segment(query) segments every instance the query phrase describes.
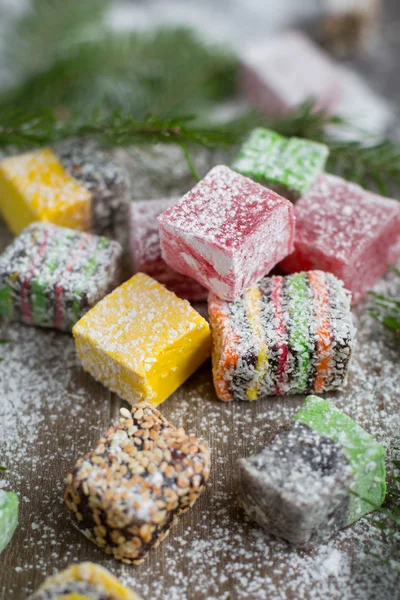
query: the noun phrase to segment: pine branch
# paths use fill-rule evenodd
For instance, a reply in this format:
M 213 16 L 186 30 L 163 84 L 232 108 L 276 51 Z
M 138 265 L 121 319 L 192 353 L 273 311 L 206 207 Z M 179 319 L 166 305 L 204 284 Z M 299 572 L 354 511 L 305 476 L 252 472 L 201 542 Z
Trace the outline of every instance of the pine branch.
M 389 330 L 393 332 L 395 339 L 400 342 L 400 302 L 397 298 L 377 293 L 377 292 L 372 291 L 368 293 L 374 298 L 374 306 L 370 310 L 370 315 L 378 321 Z M 400 278 L 400 270 L 392 266 L 390 269 Z
M 59 48 L 54 60 L 45 69 L 34 71 L 14 88 L 0 95 L 0 108 L 17 105 L 21 110 L 41 112 L 46 109 L 63 116 L 76 113 L 89 116 L 101 107 L 102 114 L 108 114 L 120 109 L 141 120 L 149 112 L 167 117 L 173 115 L 203 110 L 211 103 L 233 95 L 236 84 L 237 61 L 229 51 L 202 43 L 194 33 L 184 28 L 173 28 L 149 33 L 137 32 L 119 33 L 103 31 L 97 38 L 74 44 L 67 51 L 61 52 Z M 53 5 L 60 0 L 52 0 Z

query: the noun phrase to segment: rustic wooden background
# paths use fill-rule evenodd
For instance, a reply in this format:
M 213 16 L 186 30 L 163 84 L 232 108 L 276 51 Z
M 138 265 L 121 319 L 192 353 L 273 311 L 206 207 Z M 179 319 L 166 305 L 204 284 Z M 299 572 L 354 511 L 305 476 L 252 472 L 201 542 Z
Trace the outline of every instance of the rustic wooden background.
M 393 539 L 364 519 L 312 553 L 298 553 L 283 542 L 272 539 L 245 521 L 235 502 L 233 479 L 236 458 L 257 452 L 301 405 L 303 397 L 272 399 L 247 404 L 219 402 L 214 395 L 209 364 L 204 365 L 182 388 L 160 407 L 166 418 L 209 441 L 213 455 L 212 473 L 209 488 L 193 509 L 182 518 L 167 540 L 139 567 L 130 567 L 113 562 L 72 527 L 62 499 L 64 477 L 77 458 L 90 449 L 125 404 L 81 370 L 70 336 L 9 323 L 0 322 L 0 337 L 11 341 L 0 349 L 0 433 L 0 462 L 9 469 L 0 476 L 0 486 L 19 492 L 20 500 L 20 524 L 10 544 L 0 556 L 0 600 L 23 600 L 50 574 L 73 562 L 91 560 L 109 568 L 145 597 L 150 599 L 187 600 L 252 598 L 262 600 L 292 599 L 391 600 L 398 597 L 400 579 L 393 566 L 383 561 L 398 552 Z M 387 333 L 368 316 L 366 303 L 362 302 L 355 311 L 359 335 L 359 344 L 348 387 L 343 393 L 327 396 L 385 443 L 400 431 L 399 410 L 400 369 L 398 348 Z M 399 9 L 396 0 L 387 5 L 385 43 L 374 58 L 356 64 L 382 92 L 396 101 L 400 88 L 396 75 L 400 56 L 400 40 L 398 34 Z M 165 188 L 168 193 L 184 192 L 190 181 L 183 167 L 165 186 L 156 173 L 147 174 L 148 159 L 134 168 L 143 170 L 141 184 L 134 189 L 137 198 L 146 193 L 156 198 Z M 379 289 L 400 293 L 390 275 L 379 285 Z M 5 227 L 0 224 L 0 250 L 12 239 Z M 370 553 L 381 554 L 381 560 Z

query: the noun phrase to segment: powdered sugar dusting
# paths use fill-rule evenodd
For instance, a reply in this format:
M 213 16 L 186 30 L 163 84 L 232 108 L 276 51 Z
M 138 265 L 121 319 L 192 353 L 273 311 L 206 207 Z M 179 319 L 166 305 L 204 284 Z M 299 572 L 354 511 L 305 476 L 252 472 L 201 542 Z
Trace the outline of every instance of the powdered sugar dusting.
M 0 346 L 0 356 L 5 359 L 0 365 L 0 463 L 9 468 L 0 478 L 1 488 L 18 491 L 21 507 L 20 524 L 7 548 L 0 556 L 0 573 L 12 573 L 12 589 L 0 582 L 0 596 L 12 600 L 22 600 L 42 582 L 45 576 L 74 562 L 90 559 L 107 567 L 143 596 L 158 600 L 229 599 L 281 600 L 303 598 L 308 600 L 341 599 L 385 600 L 396 597 L 399 582 L 397 572 L 370 554 L 376 553 L 385 557 L 395 550 L 390 537 L 363 519 L 311 553 L 297 552 L 285 543 L 268 537 L 255 525 L 246 522 L 237 505 L 231 477 L 236 459 L 259 452 L 276 431 L 300 408 L 304 397 L 266 399 L 251 403 L 223 403 L 215 400 L 209 363 L 161 407 L 161 412 L 176 426 L 183 425 L 187 432 L 206 439 L 212 447 L 212 480 L 208 490 L 159 548 L 150 552 L 148 559 L 140 567 L 124 566 L 107 557 L 71 525 L 63 500 L 64 478 L 79 456 L 91 449 L 117 415 L 121 402 L 82 371 L 76 358 L 73 340 L 69 335 L 3 322 L 0 337 L 11 341 Z M 398 434 L 400 424 L 398 391 L 400 382 L 398 350 L 390 335 L 368 315 L 365 301 L 355 308 L 358 343 L 346 390 L 325 395 L 385 445 Z M 397 279 L 389 274 L 374 289 L 398 296 L 400 291 Z

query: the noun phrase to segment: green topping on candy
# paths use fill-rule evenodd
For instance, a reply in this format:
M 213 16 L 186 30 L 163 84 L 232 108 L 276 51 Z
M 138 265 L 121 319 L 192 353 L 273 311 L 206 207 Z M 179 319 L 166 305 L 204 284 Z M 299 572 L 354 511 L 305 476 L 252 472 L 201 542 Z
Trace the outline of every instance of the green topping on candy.
M 286 289 L 290 300 L 288 308 L 290 317 L 290 327 L 289 331 L 290 345 L 296 352 L 298 363 L 297 369 L 296 384 L 297 389 L 301 394 L 308 386 L 308 377 L 310 361 L 310 354 L 311 344 L 309 338 L 309 310 L 308 281 L 306 273 L 297 273 L 286 279 Z
M 232 165 L 232 169 L 240 173 L 267 185 L 282 187 L 298 196 L 303 195 L 311 186 L 324 169 L 329 152 L 328 147 L 323 144 L 299 138 L 286 138 L 270 130 L 262 128 L 254 129 L 248 139 L 243 145 L 237 157 Z
M 316 396 L 308 396 L 303 407 L 295 416 L 293 420 L 303 423 L 322 435 L 330 438 L 337 443 L 341 445 L 352 469 L 354 480 L 352 485 L 348 520 L 347 524 L 351 524 L 383 503 L 386 494 L 385 449 L 378 444 L 371 435 L 359 426 L 356 422 L 339 410 L 330 402 Z
M 16 493 L 4 491 L 0 489 L 0 552 L 2 552 L 11 539 L 18 524 L 18 497 Z

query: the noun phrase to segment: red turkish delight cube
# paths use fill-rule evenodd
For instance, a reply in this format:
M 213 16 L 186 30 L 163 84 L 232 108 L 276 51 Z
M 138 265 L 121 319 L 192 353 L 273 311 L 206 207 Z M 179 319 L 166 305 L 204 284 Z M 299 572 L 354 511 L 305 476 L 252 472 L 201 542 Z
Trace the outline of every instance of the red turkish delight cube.
M 322 50 L 303 33 L 296 31 L 292 31 L 251 46 L 245 53 L 242 60 L 242 87 L 244 95 L 261 110 L 266 114 L 273 114 L 279 112 L 288 112 L 300 104 L 313 98 L 316 110 L 331 110 L 341 94 L 342 88 L 340 71 L 326 53 Z
M 400 256 L 400 203 L 365 190 L 355 183 L 348 182 L 336 176 L 326 174 L 321 176 L 313 186 L 296 204 L 294 210 L 296 219 L 295 248 L 293 253 L 279 265 L 288 273 L 305 270 L 316 269 L 331 272 L 343 281 L 352 294 L 353 303 L 358 302 L 385 271 L 388 264 L 395 263 Z
M 241 295 L 293 250 L 294 227 L 293 206 L 287 199 L 224 166 L 217 166 L 177 203 L 159 216 L 160 236 L 163 257 L 172 268 L 194 279 L 221 298 L 231 300 Z
M 165 210 L 178 201 L 176 197 L 153 200 L 147 200 L 131 202 L 130 209 L 130 244 L 133 273 L 142 272 L 152 277 L 164 285 L 178 296 L 191 301 L 205 301 L 208 296 L 208 291 L 194 280 L 182 275 L 167 265 L 162 257 L 161 250 L 157 217 Z

